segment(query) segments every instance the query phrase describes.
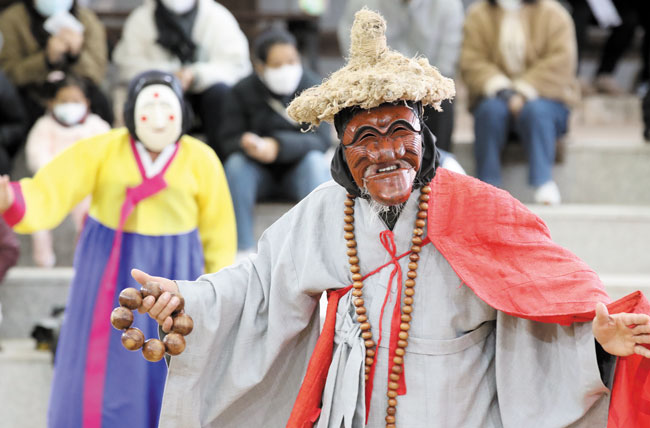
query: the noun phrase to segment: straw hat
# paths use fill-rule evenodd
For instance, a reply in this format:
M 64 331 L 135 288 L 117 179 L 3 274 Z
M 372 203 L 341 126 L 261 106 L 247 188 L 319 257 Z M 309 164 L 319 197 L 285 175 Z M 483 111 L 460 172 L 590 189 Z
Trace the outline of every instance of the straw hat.
M 386 23 L 383 17 L 376 12 L 364 8 L 355 14 L 355 18 L 351 31 L 351 43 L 347 65 L 335 72 L 320 85 L 307 89 L 292 101 L 287 110 L 289 115 L 296 121 L 317 126 L 323 121 L 332 122 L 336 114 L 345 108 L 357 106 L 363 109 L 370 109 L 385 103 L 400 101 L 420 101 L 424 105 L 431 105 L 439 111 L 442 100 L 454 98 L 455 92 L 453 80 L 442 76 L 435 67 L 431 66 L 426 58 L 422 57 L 410 59 L 387 47 L 385 32 Z

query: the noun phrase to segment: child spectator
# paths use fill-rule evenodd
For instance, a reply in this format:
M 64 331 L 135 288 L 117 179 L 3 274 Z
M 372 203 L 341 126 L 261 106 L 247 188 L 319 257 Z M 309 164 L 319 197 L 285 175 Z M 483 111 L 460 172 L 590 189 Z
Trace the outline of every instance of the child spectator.
M 26 156 L 29 169 L 35 173 L 54 158 L 57 154 L 77 141 L 110 131 L 110 125 L 98 116 L 89 110 L 90 104 L 83 80 L 68 76 L 57 84 L 57 88 L 53 99 L 48 104 L 48 112 L 37 121 L 29 133 L 26 145 Z M 47 229 L 32 234 L 33 242 L 33 259 L 36 265 L 42 267 L 52 267 L 55 263 L 55 255 L 52 248 L 52 239 L 51 234 Z M 77 232 L 81 231 L 82 223 L 90 204 L 90 198 L 86 198 L 71 211 Z
M 20 92 L 28 114 L 28 126 L 32 125 L 44 112 L 51 95 L 47 90 L 47 83 L 52 79 L 52 73 L 72 73 L 87 80 L 92 110 L 104 118 L 107 122 L 112 123 L 112 111 L 107 98 L 99 88 L 99 84 L 103 81 L 108 61 L 107 44 L 104 26 L 93 12 L 86 8 L 78 5 L 76 0 L 27 0 L 14 3 L 0 14 L 0 31 L 4 39 L 4 45 L 0 53 L 0 66 Z
M 252 251 L 255 247 L 253 232 L 253 211 L 256 200 L 279 196 L 299 201 L 320 184 L 330 179 L 329 166 L 323 154 L 330 146 L 330 128 L 321 125 L 315 132 L 303 132 L 303 128 L 286 114 L 286 106 L 299 93 L 321 81 L 315 74 L 303 68 L 294 37 L 283 29 L 272 29 L 264 32 L 254 42 L 255 72 L 237 83 L 227 95 L 225 101 L 226 110 L 222 127 L 221 145 L 218 151 L 226 159 L 224 166 L 231 191 L 237 221 L 238 249 L 242 252 Z

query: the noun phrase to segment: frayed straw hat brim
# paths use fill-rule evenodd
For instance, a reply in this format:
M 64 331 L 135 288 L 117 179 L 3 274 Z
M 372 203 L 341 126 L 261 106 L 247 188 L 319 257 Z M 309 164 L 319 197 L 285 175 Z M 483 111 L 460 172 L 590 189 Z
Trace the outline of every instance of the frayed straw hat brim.
M 346 66 L 335 72 L 320 85 L 307 89 L 289 105 L 288 114 L 296 121 L 317 126 L 323 121 L 332 122 L 337 113 L 348 107 L 359 107 L 363 109 L 370 109 L 385 103 L 395 102 L 400 100 L 421 102 L 439 109 L 443 100 L 453 98 L 455 91 L 453 80 L 442 76 L 435 67 L 431 66 L 426 58 L 422 57 L 410 59 L 387 47 L 385 35 L 386 24 L 384 19 L 377 13 L 365 8 L 356 13 L 351 32 L 350 57 Z

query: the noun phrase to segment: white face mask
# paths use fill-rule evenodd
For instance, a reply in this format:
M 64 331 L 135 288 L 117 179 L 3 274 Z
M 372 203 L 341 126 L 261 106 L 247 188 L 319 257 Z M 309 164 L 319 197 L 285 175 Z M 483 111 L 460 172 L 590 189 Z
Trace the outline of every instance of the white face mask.
M 134 112 L 135 116 L 135 131 L 138 139 L 148 149 L 154 152 L 160 152 L 166 147 L 175 143 L 181 136 L 183 119 L 180 101 L 170 87 L 160 84 L 154 84 L 145 87 L 138 95 L 135 104 Z
M 161 0 L 162 4 L 169 10 L 176 14 L 181 15 L 186 13 L 190 11 L 196 4 L 196 0 Z
M 35 0 L 34 7 L 42 16 L 49 17 L 59 12 L 69 11 L 73 4 L 73 0 Z
M 515 11 L 520 9 L 521 7 L 521 0 L 496 0 L 497 4 L 503 9 L 506 10 Z
M 293 94 L 297 89 L 303 74 L 302 64 L 298 63 L 299 64 L 289 64 L 274 68 L 265 67 L 263 74 L 263 80 L 270 91 L 278 95 L 288 96 Z
M 56 104 L 53 108 L 53 114 L 58 121 L 68 126 L 79 124 L 83 120 L 87 114 L 87 105 L 83 103 L 62 103 L 60 104 Z

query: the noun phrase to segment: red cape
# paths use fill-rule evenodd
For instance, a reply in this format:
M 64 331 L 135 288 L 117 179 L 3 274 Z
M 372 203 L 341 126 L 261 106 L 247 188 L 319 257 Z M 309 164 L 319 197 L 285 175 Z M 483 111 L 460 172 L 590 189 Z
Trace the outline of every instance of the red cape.
M 480 298 L 495 309 L 514 316 L 535 321 L 568 325 L 574 322 L 588 322 L 594 318 L 596 302 L 606 303 L 610 313 L 628 312 L 650 314 L 650 305 L 641 292 L 637 291 L 613 303 L 595 272 L 574 254 L 552 242 L 549 231 L 544 222 L 506 192 L 467 176 L 456 174 L 440 168 L 431 184 L 432 191 L 429 204 L 427 236 L 448 262 L 463 282 Z M 650 427 L 650 360 L 635 355 L 618 359 L 610 403 L 608 428 Z M 329 293 L 326 321 L 314 351 L 288 423 L 287 428 L 305 428 L 313 426 L 319 415 L 322 394 L 332 356 L 336 308 L 339 298 L 349 291 L 348 287 Z

